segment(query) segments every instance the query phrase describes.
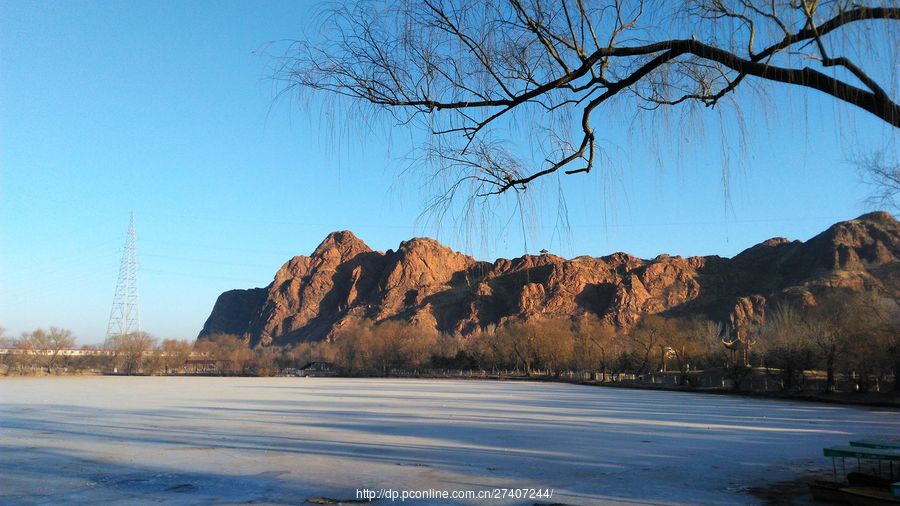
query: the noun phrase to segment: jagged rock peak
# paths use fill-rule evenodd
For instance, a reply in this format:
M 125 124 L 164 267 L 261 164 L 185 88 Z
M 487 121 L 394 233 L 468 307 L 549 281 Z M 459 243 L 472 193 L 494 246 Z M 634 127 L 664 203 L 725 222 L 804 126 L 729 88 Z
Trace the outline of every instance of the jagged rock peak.
M 769 255 L 777 255 L 779 251 L 783 251 L 791 245 L 800 245 L 801 241 L 792 241 L 783 237 L 774 237 L 750 247 L 741 252 L 733 258 L 739 261 L 758 260 Z
M 776 247 L 784 244 L 792 242 L 786 238 L 782 237 L 775 237 L 767 240 L 761 243 L 763 246 L 770 247 Z
M 364 242 L 354 235 L 351 231 L 345 230 L 330 233 L 317 247 L 311 257 L 321 257 L 326 255 L 332 251 L 338 251 L 341 257 L 346 258 L 352 257 L 359 253 L 373 251 Z
M 860 216 L 852 221 L 865 221 L 889 225 L 893 226 L 898 224 L 897 219 L 891 214 L 885 211 L 873 211 Z
M 427 249 L 432 249 L 445 250 L 449 252 L 454 252 L 450 248 L 442 244 L 438 241 L 434 239 L 425 237 L 416 237 L 411 239 L 401 242 L 398 248 L 398 252 L 406 252 Z
M 833 243 L 856 246 L 862 243 L 877 241 L 897 242 L 900 229 L 900 223 L 889 213 L 882 211 L 877 211 L 862 215 L 855 219 L 836 223 L 811 240 L 827 240 Z
M 464 271 L 475 263 L 474 259 L 461 253 L 457 252 L 433 239 L 419 237 L 402 242 L 399 247 L 391 265 L 388 270 L 385 287 L 390 288 L 395 288 L 399 286 L 414 287 L 432 284 L 439 285 L 448 284 L 455 274 Z

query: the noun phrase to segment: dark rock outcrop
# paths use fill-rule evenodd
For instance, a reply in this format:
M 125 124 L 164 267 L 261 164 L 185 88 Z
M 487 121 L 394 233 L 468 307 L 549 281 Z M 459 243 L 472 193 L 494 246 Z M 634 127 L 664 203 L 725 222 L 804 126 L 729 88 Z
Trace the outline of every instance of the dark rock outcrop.
M 251 321 L 255 319 L 261 306 L 265 303 L 267 291 L 262 288 L 244 290 L 240 289 L 232 290 L 222 293 L 218 298 L 209 317 L 201 330 L 200 337 L 220 333 L 241 335 L 246 332 Z
M 584 256 L 569 260 L 548 253 L 486 263 L 452 250 L 431 239 L 417 238 L 401 243 L 397 251 L 375 252 L 349 231 L 331 233 L 309 257 L 299 255 L 284 264 L 268 287 L 249 290 L 232 290 L 221 295 L 199 337 L 218 332 L 235 333 L 264 344 L 324 339 L 345 320 L 357 318 L 398 319 L 431 325 L 444 332 L 466 334 L 490 324 L 502 325 L 511 320 L 546 316 L 573 317 L 590 312 L 625 329 L 631 326 L 644 314 L 701 315 L 715 320 L 736 322 L 764 320 L 766 309 L 781 300 L 808 300 L 814 294 L 833 289 L 880 290 L 896 297 L 900 292 L 900 223 L 887 213 L 877 212 L 836 224 L 807 242 L 774 238 L 749 248 L 731 259 L 714 256 L 686 258 L 664 255 L 646 261 L 621 252 L 598 258 Z

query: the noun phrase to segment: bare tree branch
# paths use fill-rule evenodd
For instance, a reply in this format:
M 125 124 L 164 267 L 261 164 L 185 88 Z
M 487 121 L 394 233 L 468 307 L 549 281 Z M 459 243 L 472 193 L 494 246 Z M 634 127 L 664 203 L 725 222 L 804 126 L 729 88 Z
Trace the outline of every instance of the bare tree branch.
M 885 89 L 896 89 L 896 62 L 884 61 L 891 83 L 878 83 L 884 69 L 867 70 L 837 43 L 847 39 L 847 30 L 886 26 L 884 34 L 900 45 L 895 23 L 900 19 L 900 9 L 892 3 L 863 3 L 838 0 L 686 0 L 682 3 L 619 0 L 594 7 L 580 0 L 543 1 L 539 0 L 427 0 L 397 4 L 362 1 L 332 9 L 325 25 L 325 42 L 300 41 L 285 54 L 277 76 L 290 87 L 334 93 L 389 112 L 403 125 L 423 116 L 429 117 L 428 133 L 450 140 L 434 159 L 459 171 L 459 181 L 474 182 L 479 197 L 526 190 L 530 182 L 557 171 L 573 174 L 592 171 L 600 148 L 592 121 L 602 106 L 618 98 L 640 111 L 691 103 L 714 107 L 749 80 L 788 85 L 817 91 L 866 112 L 893 127 L 900 128 L 900 105 Z M 498 151 L 491 138 L 521 119 L 522 114 L 542 114 L 550 125 L 570 115 L 579 132 L 570 139 L 549 143 L 542 163 L 520 161 L 507 150 Z M 660 27 L 654 17 L 670 5 L 679 5 L 666 27 Z

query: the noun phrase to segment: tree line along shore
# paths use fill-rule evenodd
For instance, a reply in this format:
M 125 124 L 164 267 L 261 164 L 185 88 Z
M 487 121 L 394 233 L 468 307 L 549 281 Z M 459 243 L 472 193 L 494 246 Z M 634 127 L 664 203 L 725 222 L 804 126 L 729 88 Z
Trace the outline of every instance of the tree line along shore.
M 780 305 L 771 310 L 765 322 L 735 327 L 698 318 L 646 315 L 627 333 L 590 314 L 573 319 L 534 319 L 485 328 L 464 337 L 440 333 L 427 326 L 394 321 L 354 320 L 337 329 L 328 340 L 300 342 L 289 346 L 251 346 L 251 340 L 230 334 L 216 334 L 193 342 L 173 339 L 159 340 L 145 332 L 112 337 L 101 346 L 76 348 L 76 339 L 69 330 L 53 328 L 25 333 L 17 338 L 3 337 L 0 343 L 0 375 L 73 374 L 176 375 L 186 374 L 275 376 L 296 374 L 308 363 L 326 364 L 327 375 L 384 377 L 397 376 L 528 378 L 627 385 L 636 384 L 666 388 L 795 393 L 810 392 L 900 392 L 900 307 L 894 299 L 860 294 L 822 299 L 815 307 Z

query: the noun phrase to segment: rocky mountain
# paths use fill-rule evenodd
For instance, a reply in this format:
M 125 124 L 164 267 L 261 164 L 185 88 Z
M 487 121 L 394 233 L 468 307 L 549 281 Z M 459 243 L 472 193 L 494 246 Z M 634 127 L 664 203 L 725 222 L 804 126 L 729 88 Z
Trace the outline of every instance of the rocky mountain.
M 625 329 L 634 324 L 642 314 L 700 315 L 719 321 L 742 322 L 763 319 L 767 308 L 780 300 L 811 301 L 820 292 L 838 289 L 885 291 L 894 297 L 900 295 L 900 223 L 886 212 L 873 212 L 835 225 L 806 242 L 775 238 L 751 247 L 732 258 L 713 256 L 683 258 L 664 254 L 648 261 L 621 252 L 602 257 L 563 258 L 550 254 L 484 262 L 452 250 L 429 238 L 416 238 L 403 242 L 396 251 L 375 252 L 348 230 L 329 234 L 310 256 L 296 256 L 284 264 L 268 287 L 245 290 L 231 290 L 220 295 L 198 338 L 217 333 L 231 333 L 250 337 L 253 343 L 284 343 L 327 338 L 333 330 L 351 319 L 366 318 L 378 321 L 396 319 L 430 325 L 446 333 L 467 334 L 490 324 L 501 325 L 514 319 L 542 317 L 568 317 L 590 312 Z

